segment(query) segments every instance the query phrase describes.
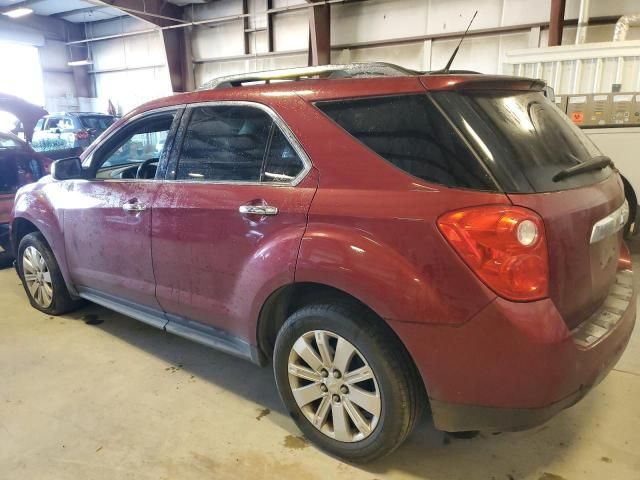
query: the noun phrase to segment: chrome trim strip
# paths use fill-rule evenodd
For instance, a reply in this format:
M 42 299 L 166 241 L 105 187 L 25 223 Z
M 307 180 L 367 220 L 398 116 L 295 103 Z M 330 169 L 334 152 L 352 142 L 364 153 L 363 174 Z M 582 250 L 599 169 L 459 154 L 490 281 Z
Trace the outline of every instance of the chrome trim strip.
M 239 207 L 239 213 L 244 214 L 250 214 L 266 216 L 271 215 L 278 215 L 278 208 L 274 206 L 264 205 L 243 205 Z
M 590 239 L 590 244 L 593 244 L 617 232 L 625 226 L 629 216 L 629 208 L 627 200 L 620 207 L 610 214 L 596 222 L 593 226 Z
M 225 87 L 231 87 L 233 83 L 254 82 L 276 80 L 292 80 L 307 77 L 338 72 L 342 74 L 340 78 L 351 78 L 355 76 L 399 76 L 418 75 L 417 71 L 409 70 L 397 65 L 385 62 L 360 62 L 347 64 L 334 64 L 315 66 L 285 68 L 215 77 L 203 83 L 197 90 L 204 90 Z
M 589 318 L 582 323 L 571 332 L 573 341 L 579 348 L 588 348 L 597 343 L 609 333 L 622 319 L 634 298 L 633 285 L 633 273 L 629 270 L 626 270 L 617 272 L 616 281 L 612 286 L 607 297 L 597 311 Z

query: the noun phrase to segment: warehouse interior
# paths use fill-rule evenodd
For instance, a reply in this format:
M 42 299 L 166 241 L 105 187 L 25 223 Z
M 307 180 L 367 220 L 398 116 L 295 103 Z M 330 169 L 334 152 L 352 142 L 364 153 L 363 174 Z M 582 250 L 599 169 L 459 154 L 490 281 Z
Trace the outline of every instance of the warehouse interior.
M 49 237 L 45 229 L 64 220 L 61 213 L 46 214 L 48 202 L 59 202 L 53 211 L 77 211 L 120 201 L 107 190 L 90 193 L 85 186 L 100 180 L 62 170 L 73 167 L 85 172 L 102 146 L 148 110 L 187 109 L 205 102 L 266 103 L 274 122 L 261 173 L 279 127 L 292 148 L 281 153 L 281 160 L 296 154 L 305 171 L 275 178 L 292 180 L 280 189 L 321 189 L 329 181 L 327 197 L 310 194 L 303 222 L 312 222 L 315 205 L 333 206 L 316 217 L 322 226 L 340 214 L 340 228 L 362 231 L 364 240 L 345 244 L 354 256 L 376 251 L 362 268 L 364 277 L 375 276 L 387 258 L 374 232 L 387 231 L 389 244 L 407 246 L 406 231 L 379 219 L 421 223 L 410 196 L 400 198 L 400 180 L 376 201 L 376 185 L 386 174 L 365 171 L 359 188 L 339 183 L 313 156 L 345 154 L 345 163 L 364 161 L 365 154 L 349 143 L 357 133 L 338 138 L 315 114 L 299 113 L 306 94 L 316 106 L 342 99 L 340 82 L 354 84 L 346 95 L 358 99 L 377 91 L 372 79 L 331 77 L 345 65 L 394 64 L 429 87 L 429 76 L 508 76 L 514 86 L 525 78 L 564 121 L 595 146 L 597 169 L 611 169 L 617 187 L 584 187 L 585 206 L 607 201 L 591 218 L 576 202 L 578 186 L 548 193 L 567 218 L 549 220 L 536 190 L 504 193 L 517 208 L 538 209 L 540 222 L 533 238 L 563 245 L 544 254 L 550 277 L 548 300 L 559 282 L 552 275 L 573 268 L 571 261 L 579 252 L 587 255 L 589 285 L 598 285 L 613 267 L 613 275 L 640 268 L 640 242 L 636 220 L 640 207 L 640 8 L 636 0 L 0 0 L 0 168 L 16 137 L 42 166 L 38 176 L 32 166 L 25 182 L 6 187 L 0 177 L 0 241 L 0 346 L 0 478 L 9 479 L 191 479 L 280 478 L 556 480 L 640 478 L 640 334 L 636 328 L 610 358 L 597 362 L 602 373 L 584 399 L 537 424 L 496 431 L 473 428 L 444 432 L 430 413 L 438 401 L 417 359 L 401 376 L 422 375 L 421 385 L 431 402 L 398 449 L 369 462 L 349 461 L 302 431 L 274 379 L 275 331 L 266 357 L 260 352 L 261 331 L 243 343 L 253 364 L 232 349 L 234 326 L 220 335 L 228 344 L 204 341 L 166 327 L 173 319 L 160 298 L 161 285 L 150 286 L 168 322 L 159 329 L 133 313 L 132 304 L 74 289 L 74 272 L 90 280 L 95 273 L 79 264 L 57 275 L 80 309 L 50 314 L 29 291 L 21 240 L 40 231 L 48 252 L 43 261 L 70 262 L 83 245 L 101 245 L 77 256 L 87 262 L 121 264 L 94 281 L 121 283 L 120 290 L 135 289 L 145 270 L 127 264 L 134 256 L 103 240 L 117 235 L 147 256 L 147 248 L 126 230 L 157 209 L 130 211 L 124 220 L 107 211 L 101 219 L 102 231 L 79 213 L 72 240 L 69 226 Z M 148 228 L 148 236 L 173 234 L 186 251 L 165 263 L 165 270 L 196 271 L 179 300 L 231 312 L 253 302 L 251 287 L 265 297 L 277 288 L 275 279 L 257 287 L 267 267 L 243 270 L 251 261 L 271 265 L 268 216 L 305 207 L 302 195 L 269 212 L 267 202 L 250 200 L 248 227 L 236 237 L 222 238 L 229 228 L 203 215 L 190 222 L 174 218 Z M 400 311 L 399 303 L 413 304 L 423 277 L 455 287 L 424 295 L 424 302 L 439 302 L 438 312 L 464 312 L 459 299 L 478 291 L 503 301 L 500 290 L 479 274 L 466 286 L 453 271 L 470 263 L 458 250 L 450 268 L 424 260 L 412 286 L 399 278 L 425 252 L 407 247 L 409 253 L 389 253 L 393 266 L 379 274 L 388 290 L 403 289 L 390 312 Z M 350 282 L 330 283 L 358 265 L 330 248 L 302 262 L 306 237 L 285 250 L 299 256 L 284 270 L 299 282 L 318 283 L 312 272 L 321 270 L 329 287 L 313 294 L 321 299 Z M 154 136 L 148 142 L 158 166 L 151 177 L 132 177 L 149 185 L 171 166 L 178 143 Z M 243 275 L 218 274 L 219 283 L 200 285 L 194 279 L 206 279 L 213 260 L 197 258 L 211 237 L 226 249 L 214 254 L 220 270 L 237 268 Z M 628 303 L 611 311 L 633 327 L 639 278 L 636 272 L 624 293 L 608 293 Z M 202 189 L 181 212 L 206 209 L 197 203 L 209 198 L 225 205 L 236 193 L 209 194 Z M 492 352 L 486 372 L 513 360 L 491 345 L 491 332 L 477 336 Z M 250 239 L 260 247 L 244 258 L 226 258 L 231 244 Z M 182 126 L 197 115 L 179 113 L 165 129 L 187 146 Z M 306 223 L 302 235 L 347 242 L 343 229 L 313 231 Z M 388 316 L 353 293 L 368 313 L 392 325 L 386 333 L 404 331 Z M 202 291 L 233 289 L 243 290 L 222 306 Z M 457 191 L 456 186 L 436 187 L 413 176 L 410 191 Z M 594 246 L 600 216 L 611 232 L 607 249 Z M 483 362 L 451 346 L 461 359 L 446 374 L 459 375 L 466 362 Z M 588 220 L 591 234 L 582 244 L 566 234 Z M 519 117 L 514 107 L 501 118 L 533 130 L 539 126 Z M 488 148 L 472 129 L 462 143 L 479 151 Z M 532 348 L 546 367 L 553 347 L 537 342 Z M 579 283 L 563 285 L 563 294 L 575 300 L 585 297 Z M 522 372 L 527 386 L 543 380 L 533 364 Z M 229 86 L 208 94 L 203 84 L 225 76 Z M 185 189 L 166 200 L 157 218 L 189 194 Z M 579 375 L 586 367 L 577 359 L 575 366 L 546 376 Z M 483 193 L 461 189 L 465 210 Z M 56 274 L 50 266 L 34 272 L 40 285 Z M 369 205 L 355 209 L 359 198 L 348 188 L 369 192 Z M 303 288 L 289 291 L 293 304 L 313 295 Z M 430 230 L 442 243 L 449 240 L 443 226 L 434 224 Z M 46 192 L 55 183 L 72 185 L 57 197 Z M 459 133 L 470 116 L 446 121 Z M 596 351 L 612 336 L 607 331 L 594 339 Z M 265 300 L 256 311 L 282 315 Z M 562 324 L 563 333 L 576 336 L 581 326 Z M 120 268 L 137 278 L 129 283 L 118 278 Z M 346 167 L 345 178 L 356 179 L 355 168 Z M 542 382 L 539 390 L 550 395 L 554 387 Z M 517 332 L 530 332 L 533 327 L 523 321 Z M 487 192 L 478 204 L 495 204 Z M 129 194 L 136 200 L 147 194 L 141 189 Z M 513 312 L 529 300 L 514 299 Z M 514 335 L 514 350 L 521 348 L 521 337 Z M 567 224 L 564 237 L 552 229 Z M 406 357 L 417 357 L 407 341 Z M 157 242 L 170 257 L 173 247 Z M 284 106 L 291 96 L 302 103 Z M 203 173 L 189 173 L 191 184 Z M 539 327 L 548 338 L 554 329 Z M 281 250 L 276 262 L 288 261 Z

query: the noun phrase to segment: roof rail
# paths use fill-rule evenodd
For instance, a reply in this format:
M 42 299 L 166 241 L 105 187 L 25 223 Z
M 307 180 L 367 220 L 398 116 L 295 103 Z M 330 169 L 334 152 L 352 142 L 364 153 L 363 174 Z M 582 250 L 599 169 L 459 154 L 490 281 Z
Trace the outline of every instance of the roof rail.
M 331 79 L 342 78 L 389 76 L 408 76 L 417 75 L 422 73 L 393 64 L 382 62 L 373 62 L 371 63 L 363 63 L 341 64 L 291 68 L 232 75 L 215 78 L 203 84 L 198 90 L 227 88 L 240 86 L 244 83 L 263 81 L 267 83 L 280 80 L 299 80 L 313 78 L 327 78 Z

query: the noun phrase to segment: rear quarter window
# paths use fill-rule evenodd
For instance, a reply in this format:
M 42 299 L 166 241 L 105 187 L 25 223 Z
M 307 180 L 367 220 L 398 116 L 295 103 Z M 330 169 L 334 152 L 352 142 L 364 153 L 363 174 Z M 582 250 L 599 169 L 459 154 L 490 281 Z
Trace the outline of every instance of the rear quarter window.
M 347 132 L 381 157 L 407 173 L 422 180 L 447 186 L 481 190 L 495 190 L 496 188 L 488 172 L 478 160 L 449 122 L 426 95 L 402 95 L 319 102 L 315 105 Z

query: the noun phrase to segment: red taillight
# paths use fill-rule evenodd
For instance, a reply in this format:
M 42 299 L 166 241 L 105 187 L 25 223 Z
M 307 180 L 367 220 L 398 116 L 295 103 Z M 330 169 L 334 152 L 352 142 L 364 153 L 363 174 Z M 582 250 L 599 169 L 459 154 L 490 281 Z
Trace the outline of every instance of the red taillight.
M 446 213 L 438 219 L 438 227 L 445 238 L 481 280 L 499 295 L 508 299 L 518 301 L 529 301 L 543 298 L 548 295 L 548 260 L 544 226 L 541 218 L 534 212 L 525 208 L 502 206 L 482 206 Z
M 88 139 L 90 135 L 89 132 L 88 132 L 84 130 L 79 130 L 74 133 L 76 139 L 79 140 L 83 140 Z

